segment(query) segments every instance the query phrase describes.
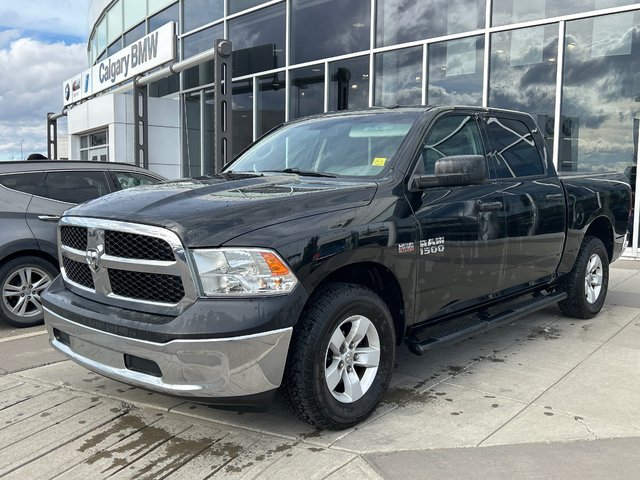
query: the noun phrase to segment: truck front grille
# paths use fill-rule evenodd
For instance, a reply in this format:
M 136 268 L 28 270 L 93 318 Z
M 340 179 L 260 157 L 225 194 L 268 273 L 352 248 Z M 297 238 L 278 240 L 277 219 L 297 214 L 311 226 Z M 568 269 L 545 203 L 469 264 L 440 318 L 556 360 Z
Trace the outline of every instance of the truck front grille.
M 61 260 L 63 278 L 68 288 L 78 294 L 100 302 L 153 313 L 178 314 L 194 302 L 197 296 L 194 281 L 186 259 L 186 252 L 176 234 L 163 228 L 137 224 L 89 218 L 63 217 L 59 229 L 59 253 Z
M 86 263 L 82 263 L 63 257 L 63 264 L 66 274 L 70 280 L 85 287 L 93 289 L 95 288 L 90 268 Z
M 165 261 L 173 261 L 175 258 L 170 245 L 164 240 L 155 237 L 110 230 L 105 232 L 105 248 L 106 254 L 125 258 L 154 260 Z
M 67 226 L 63 226 L 61 229 L 61 240 L 63 244 L 75 249 L 80 250 L 87 250 L 87 229 L 83 227 Z
M 177 303 L 183 298 L 185 293 L 180 276 L 111 269 L 109 271 L 109 278 L 113 293 L 120 296 L 149 301 L 168 303 Z

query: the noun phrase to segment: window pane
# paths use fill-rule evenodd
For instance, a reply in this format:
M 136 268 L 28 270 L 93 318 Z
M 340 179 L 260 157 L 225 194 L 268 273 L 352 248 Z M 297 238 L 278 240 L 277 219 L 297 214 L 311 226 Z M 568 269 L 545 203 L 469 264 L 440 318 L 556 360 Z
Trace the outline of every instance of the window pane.
M 420 105 L 422 96 L 422 59 L 423 51 L 421 46 L 377 54 L 375 58 L 375 72 L 376 70 L 374 104 L 381 106 L 404 105 Z
M 596 171 L 613 170 L 624 172 L 628 167 L 636 165 L 638 123 L 640 116 L 640 44 L 640 12 L 630 12 L 568 22 L 566 26 L 565 53 L 563 74 L 562 117 L 559 160 L 559 169 L 565 171 Z
M 270 0 L 228 0 L 229 6 L 228 4 L 229 14 L 233 14 L 252 7 L 265 3 Z
M 122 4 L 120 0 L 108 11 L 107 16 L 108 42 L 109 44 L 120 35 L 122 34 L 123 30 L 123 23 Z
M 457 155 L 484 155 L 479 129 L 475 121 L 471 116 L 457 115 L 451 115 L 439 119 L 429 131 L 421 153 L 421 160 L 417 166 L 417 172 L 423 174 L 434 175 L 436 162 L 443 157 Z
M 324 112 L 324 65 L 320 64 L 313 66 L 290 71 L 290 75 L 291 81 L 290 90 L 290 119 L 293 119 Z
M 450 0 L 446 2 L 439 0 L 423 0 L 408 2 L 401 0 L 377 0 L 376 41 L 376 46 L 385 46 L 469 31 L 484 28 L 485 24 L 485 0 Z
M 80 147 L 83 148 L 87 148 L 88 146 L 88 135 L 84 135 L 80 137 Z
M 146 2 L 138 0 L 125 0 L 124 5 L 124 29 L 128 29 L 144 19 L 146 15 Z
M 126 47 L 145 36 L 145 26 L 144 21 L 128 32 L 124 36 L 124 46 Z
M 347 2 L 343 0 L 292 0 L 292 12 L 291 16 L 292 28 L 291 39 L 292 57 L 292 63 L 300 63 L 318 59 L 361 51 L 369 48 L 370 40 L 370 0 L 351 0 Z
M 224 29 L 222 23 L 187 37 L 183 41 L 183 60 L 203 51 L 214 48 L 214 43 L 216 39 L 223 38 Z M 209 61 L 205 63 L 191 68 L 183 72 L 184 78 L 184 88 L 190 88 L 202 85 L 213 83 L 213 61 Z
M 107 52 L 107 56 L 110 56 L 116 53 L 122 49 L 122 39 L 120 38 L 108 47 Z
M 69 203 L 79 203 L 90 200 L 109 193 L 107 181 L 104 172 L 80 171 L 72 172 L 54 172 L 48 173 L 44 179 L 39 185 L 35 194 L 39 196 Z
M 524 123 L 512 119 L 491 117 L 487 121 L 487 129 L 493 149 L 495 149 L 496 171 L 498 178 L 508 178 L 540 175 L 544 173 L 544 169 L 542 161 L 531 132 Z
M 107 45 L 106 28 L 106 21 L 104 18 L 100 23 L 96 29 L 96 38 L 97 54 L 101 54 L 104 49 L 105 49 Z
M 329 111 L 345 109 L 356 109 L 368 107 L 369 92 L 369 56 L 363 56 L 356 58 L 329 63 L 330 76 L 329 95 Z
M 39 180 L 41 176 L 41 172 L 36 172 L 34 173 L 27 173 L 4 175 L 0 176 L 0 184 L 5 187 L 14 190 L 25 193 L 31 194 L 34 192 Z
M 147 175 L 131 172 L 126 172 L 116 171 L 114 173 L 116 177 L 116 183 L 121 189 L 125 189 L 145 185 L 151 185 L 159 183 L 159 180 L 153 177 Z
M 162 8 L 176 0 L 147 0 L 148 9 L 148 13 L 150 14 L 157 11 Z M 141 0 L 132 0 L 135 1 L 143 1 Z M 177 15 L 176 17 L 176 22 L 177 20 Z
M 189 177 L 197 176 L 201 175 L 201 169 L 200 164 L 201 160 L 200 143 L 200 94 L 188 94 L 184 96 L 184 113 L 183 111 L 184 125 L 183 132 L 184 138 L 183 143 L 184 149 L 183 158 L 184 176 Z
M 169 22 L 178 22 L 179 18 L 179 8 L 177 3 L 166 9 L 149 18 L 149 33 L 159 28 Z
M 493 7 L 492 24 L 495 26 L 536 20 L 577 13 L 633 4 L 634 0 L 582 0 L 566 1 L 562 2 L 557 0 L 493 0 Z
M 233 97 L 232 104 L 232 122 L 233 126 L 232 130 L 233 136 L 233 155 L 234 157 L 243 149 L 253 141 L 253 83 L 250 79 L 245 81 L 234 82 L 232 93 Z
M 183 0 L 183 32 L 187 32 L 201 26 L 219 19 L 223 17 L 224 11 L 223 4 L 224 0 Z
M 429 63 L 428 90 L 428 96 L 427 103 L 431 105 L 471 105 L 478 106 L 482 104 L 483 69 L 484 59 L 484 36 L 474 37 L 432 44 L 429 45 L 428 58 Z
M 100 132 L 94 133 L 89 136 L 90 140 L 90 147 L 105 145 L 107 144 L 107 131 L 104 131 Z
M 229 37 L 232 43 L 234 51 L 233 60 L 233 76 L 237 77 L 285 66 L 285 4 L 283 3 L 228 21 Z
M 259 78 L 258 89 L 257 117 L 258 125 L 258 136 L 266 132 L 272 128 L 284 122 L 285 118 L 285 73 L 281 72 L 273 75 Z
M 549 25 L 492 34 L 491 45 L 489 106 L 524 111 L 531 114 L 536 120 L 551 152 L 553 145 L 556 81 L 556 66 L 558 25 Z

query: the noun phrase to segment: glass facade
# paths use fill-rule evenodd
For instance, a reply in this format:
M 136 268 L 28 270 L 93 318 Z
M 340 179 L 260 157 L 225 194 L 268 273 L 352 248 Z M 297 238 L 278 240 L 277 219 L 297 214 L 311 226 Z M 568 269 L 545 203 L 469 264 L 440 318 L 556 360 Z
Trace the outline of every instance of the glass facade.
M 216 38 L 229 38 L 233 44 L 233 96 L 234 154 L 283 121 L 326 111 L 394 105 L 474 105 L 527 111 L 536 119 L 559 171 L 619 171 L 635 183 L 640 125 L 640 1 L 621 0 L 349 0 L 115 0 L 95 14 L 87 52 L 91 65 L 169 21 L 178 22 L 178 56 L 182 60 L 212 47 Z M 175 76 L 151 89 L 152 96 L 179 98 L 182 129 L 183 173 L 195 175 L 207 169 L 211 133 L 213 68 L 209 62 Z

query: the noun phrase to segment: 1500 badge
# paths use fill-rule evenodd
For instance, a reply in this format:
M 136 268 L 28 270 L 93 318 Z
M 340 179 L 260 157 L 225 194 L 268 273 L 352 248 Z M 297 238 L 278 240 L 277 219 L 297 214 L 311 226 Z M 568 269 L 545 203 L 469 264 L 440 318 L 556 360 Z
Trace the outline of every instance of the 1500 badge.
M 420 255 L 427 255 L 436 253 L 440 253 L 444 252 L 445 248 L 445 237 L 437 237 L 424 240 L 420 240 Z

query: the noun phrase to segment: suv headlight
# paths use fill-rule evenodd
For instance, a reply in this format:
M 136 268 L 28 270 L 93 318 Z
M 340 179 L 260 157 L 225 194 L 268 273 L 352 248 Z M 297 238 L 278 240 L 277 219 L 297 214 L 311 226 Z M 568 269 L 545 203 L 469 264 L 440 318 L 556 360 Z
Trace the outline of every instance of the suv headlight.
M 278 254 L 268 249 L 248 248 L 218 248 L 216 249 L 195 249 L 191 251 L 200 281 L 201 287 L 201 293 L 205 296 L 260 296 L 284 294 L 291 292 L 297 284 L 298 280 Z

